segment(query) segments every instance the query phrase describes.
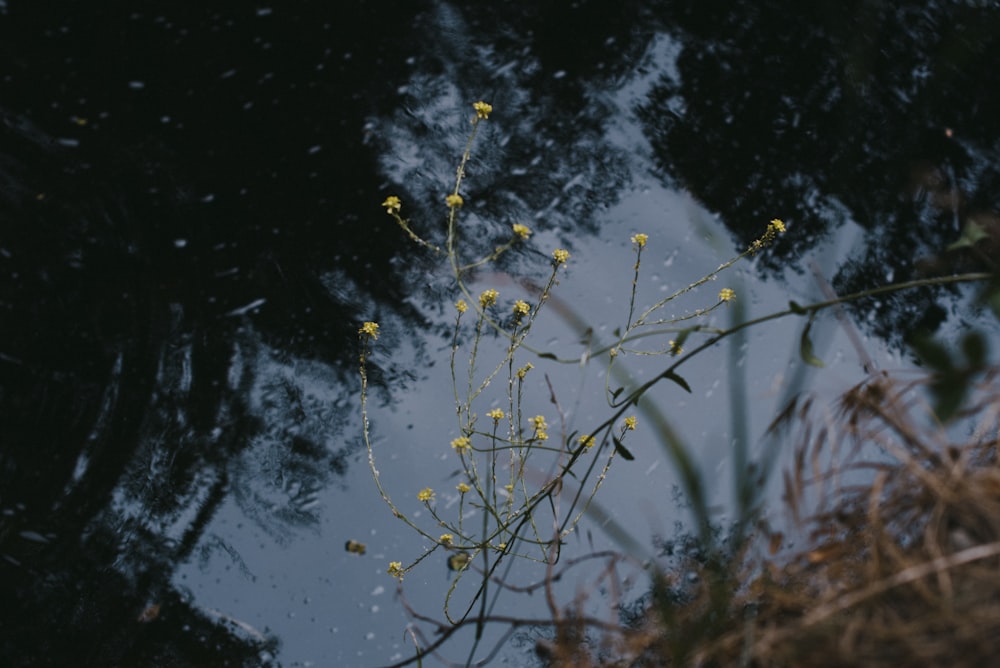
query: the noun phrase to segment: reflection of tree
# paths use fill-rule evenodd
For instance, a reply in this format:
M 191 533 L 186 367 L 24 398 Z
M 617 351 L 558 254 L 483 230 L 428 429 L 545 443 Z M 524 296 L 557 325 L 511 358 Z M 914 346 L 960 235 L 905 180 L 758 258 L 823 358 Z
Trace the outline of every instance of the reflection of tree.
M 844 292 L 917 277 L 924 266 L 913 259 L 938 257 L 960 235 L 963 221 L 1000 207 L 1000 156 L 996 139 L 1000 134 L 1000 100 L 994 94 L 1000 75 L 993 65 L 1000 32 L 1000 10 L 973 7 L 978 3 L 881 3 L 872 0 L 790 7 L 785 3 L 664 3 L 657 17 L 683 44 L 676 80 L 665 74 L 641 109 L 660 166 L 718 213 L 743 245 L 756 235 L 762 222 L 778 215 L 791 221 L 790 232 L 765 263 L 772 269 L 791 263 L 849 218 L 864 229 L 864 248 L 841 267 L 835 286 Z M 932 329 L 945 316 L 932 291 L 883 302 L 874 313 L 874 330 L 895 339 L 921 321 Z
M 260 492 L 245 459 L 263 440 L 277 475 L 302 481 L 297 489 L 266 481 L 288 503 L 259 518 L 273 529 L 309 522 L 309 492 L 346 473 L 345 449 L 328 447 L 322 430 L 275 417 L 296 402 L 281 404 L 262 419 L 247 392 L 269 380 L 254 356 L 267 347 L 322 365 L 334 379 L 352 378 L 357 325 L 362 310 L 418 325 L 421 316 L 399 298 L 406 283 L 390 260 L 404 239 L 377 233 L 385 221 L 361 124 L 371 110 L 388 90 L 407 45 L 399 37 L 416 7 L 387 16 L 368 4 L 320 7 L 309 2 L 270 13 L 205 5 L 164 9 L 162 15 L 125 2 L 103 4 L 99 11 L 18 2 L 0 13 L 0 89 L 5 106 L 0 111 L 0 304 L 4 325 L 0 332 L 0 576 L 2 657 L 18 665 L 216 665 L 221 655 L 233 665 L 259 665 L 262 642 L 197 609 L 170 586 L 173 569 L 195 553 L 214 514 L 234 490 L 253 500 Z M 323 412 L 326 430 L 340 430 L 351 407 Z M 159 605 L 155 621 L 139 621 L 140 613 Z M 323 282 L 336 269 L 337 285 Z
M 467 248 L 481 242 L 484 250 L 509 236 L 511 223 L 526 223 L 536 230 L 560 229 L 564 234 L 599 231 L 600 211 L 616 201 L 631 180 L 626 151 L 606 141 L 607 126 L 618 110 L 606 100 L 603 92 L 630 68 L 645 46 L 645 38 L 635 38 L 634 23 L 639 13 L 632 3 L 621 3 L 610 10 L 603 2 L 555 3 L 521 1 L 504 3 L 458 2 L 441 4 L 420 17 L 414 29 L 436 35 L 414 55 L 412 73 L 395 115 L 382 117 L 376 136 L 388 172 L 409 216 L 428 237 L 442 219 L 440 203 L 466 139 L 466 128 L 458 123 L 469 113 L 468 103 L 483 97 L 495 104 L 494 122 L 482 129 L 463 184 L 474 238 L 465 240 Z M 512 252 L 500 260 L 501 266 L 519 256 Z

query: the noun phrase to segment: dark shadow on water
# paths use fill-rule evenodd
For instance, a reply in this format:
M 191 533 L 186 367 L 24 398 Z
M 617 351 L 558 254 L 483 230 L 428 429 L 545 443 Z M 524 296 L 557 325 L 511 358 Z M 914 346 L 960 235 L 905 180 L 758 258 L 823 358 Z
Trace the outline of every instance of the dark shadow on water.
M 851 219 L 861 227 L 863 239 L 839 267 L 833 284 L 843 294 L 910 279 L 972 269 L 995 270 L 1000 231 L 1000 160 L 996 140 L 1000 133 L 1000 99 L 996 95 L 999 10 L 984 3 L 921 2 L 889 3 L 862 0 L 791 7 L 788 3 L 665 2 L 654 18 L 683 44 L 676 78 L 664 74 L 641 109 L 662 172 L 715 210 L 745 248 L 771 217 L 786 218 L 791 230 L 760 263 L 772 272 L 785 266 L 802 272 L 797 259 Z M 927 289 L 853 306 L 875 334 L 898 345 L 913 330 L 933 331 L 949 313 L 945 289 Z M 976 249 L 945 252 L 971 221 L 990 231 L 991 241 Z
M 0 338 L 0 402 L 5 416 L 0 431 L 0 595 L 2 599 L 0 654 L 13 665 L 262 665 L 261 652 L 276 642 L 196 607 L 169 583 L 174 568 L 190 556 L 225 497 L 255 508 L 255 470 L 240 456 L 251 443 L 264 441 L 297 485 L 286 506 L 255 520 L 275 534 L 316 521 L 308 509 L 308 494 L 344 475 L 356 437 L 331 450 L 326 432 L 344 428 L 350 417 L 312 406 L 276 381 L 258 377 L 257 357 L 276 349 L 284 359 L 313 360 L 328 367 L 346 388 L 354 385 L 358 322 L 376 311 L 418 328 L 423 317 L 403 302 L 398 270 L 390 261 L 403 243 L 377 206 L 382 190 L 362 125 L 381 107 L 410 45 L 397 37 L 422 5 L 328 7 L 305 3 L 271 12 L 238 3 L 165 8 L 149 3 L 103 3 L 99 8 L 15 1 L 0 18 L 0 147 L 0 302 L 4 324 Z M 266 424 L 248 404 L 254 386 L 260 386 Z

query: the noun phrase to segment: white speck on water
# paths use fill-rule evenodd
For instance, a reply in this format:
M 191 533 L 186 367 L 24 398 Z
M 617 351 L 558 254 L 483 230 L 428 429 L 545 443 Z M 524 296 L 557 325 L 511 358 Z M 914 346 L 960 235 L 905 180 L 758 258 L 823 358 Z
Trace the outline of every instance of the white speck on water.
M 144 82 L 135 80 L 128 82 L 128 87 L 133 90 L 142 90 L 145 86 Z
M 386 591 L 385 590 L 384 586 L 380 585 L 378 585 L 372 590 L 371 595 L 373 596 L 377 596 L 382 594 Z
M 272 15 L 273 9 L 269 7 L 263 7 L 257 9 L 255 13 L 258 17 L 262 17 Z
M 27 530 L 19 533 L 21 538 L 34 542 L 42 543 L 46 543 L 50 542 L 48 538 L 34 531 Z
M 179 239 L 175 239 L 173 243 L 174 247 L 179 249 L 187 246 L 188 242 L 187 240 L 182 238 L 177 238 Z
M 238 316 L 243 315 L 265 304 L 267 300 L 265 298 L 261 298 L 255 300 L 244 306 L 231 310 L 224 315 L 228 316 Z

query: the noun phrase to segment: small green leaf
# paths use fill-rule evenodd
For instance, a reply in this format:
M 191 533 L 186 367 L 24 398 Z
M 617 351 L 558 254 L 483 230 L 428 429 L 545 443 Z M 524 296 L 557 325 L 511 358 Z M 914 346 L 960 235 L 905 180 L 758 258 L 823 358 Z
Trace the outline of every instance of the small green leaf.
M 969 221 L 965 225 L 961 235 L 958 240 L 946 247 L 945 251 L 952 251 L 976 245 L 981 239 L 989 238 L 989 234 L 982 226 L 975 222 Z
M 815 356 L 812 342 L 809 335 L 814 318 L 814 316 L 809 319 L 803 330 L 800 342 L 800 355 L 803 361 L 808 364 L 820 368 L 825 367 L 824 361 Z
M 553 353 L 545 352 L 543 352 L 536 355 L 540 358 L 547 359 L 558 360 L 557 356 Z
M 960 408 L 967 393 L 970 383 L 970 378 L 967 374 L 954 370 L 950 370 L 937 373 L 930 387 L 931 394 L 934 398 L 934 410 L 939 420 L 946 422 L 950 420 Z
M 986 296 L 986 301 L 996 317 L 1000 320 L 1000 289 L 994 289 Z
M 806 315 L 810 312 L 801 306 L 800 304 L 793 300 L 789 300 L 789 307 L 792 312 L 799 315 Z
M 970 367 L 977 369 L 984 366 L 988 355 L 986 342 L 981 333 L 973 331 L 963 337 L 961 344 L 962 348 Z
M 628 461 L 633 461 L 635 458 L 630 452 L 621 442 L 618 437 L 612 436 L 616 452 L 624 459 Z
M 923 364 L 934 370 L 941 372 L 945 371 L 949 371 L 954 368 L 954 363 L 948 348 L 928 335 L 914 337 L 911 344 Z
M 668 371 L 664 373 L 664 377 L 674 382 L 680 386 L 689 393 L 693 393 L 687 381 L 673 371 Z
M 618 396 L 623 392 L 625 388 L 624 387 L 620 387 L 614 390 L 611 392 L 612 399 L 617 399 Z

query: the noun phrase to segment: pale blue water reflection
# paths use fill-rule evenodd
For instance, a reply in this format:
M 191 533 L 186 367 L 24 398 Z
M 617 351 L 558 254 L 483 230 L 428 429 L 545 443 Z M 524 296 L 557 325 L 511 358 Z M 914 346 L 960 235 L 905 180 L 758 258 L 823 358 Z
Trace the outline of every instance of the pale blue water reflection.
M 305 481 L 293 471 L 274 470 L 268 505 L 258 476 L 249 509 L 235 500 L 226 503 L 207 530 L 203 558 L 189 562 L 174 578 L 200 605 L 284 639 L 277 656 L 286 664 L 321 664 L 332 657 L 343 665 L 375 665 L 404 659 L 411 649 L 403 631 L 407 623 L 385 569 L 390 560 L 412 561 L 428 545 L 391 515 L 366 477 L 366 457 L 357 453 L 349 460 L 356 476 L 350 488 L 328 486 L 310 490 L 307 503 L 317 518 L 308 526 L 270 530 L 266 515 L 296 502 Z M 530 344 L 566 357 L 584 353 L 581 334 L 559 314 L 561 308 L 576 312 L 606 344 L 625 319 L 635 250 L 628 238 L 639 231 L 650 235 L 639 283 L 637 306 L 643 308 L 711 271 L 734 254 L 724 227 L 689 195 L 663 186 L 653 173 L 650 152 L 630 107 L 643 95 L 641 76 L 610 90 L 592 92 L 595 106 L 618 110 L 609 116 L 586 159 L 615 155 L 618 184 L 614 199 L 604 200 L 588 218 L 574 221 L 598 233 L 566 235 L 568 213 L 582 210 L 588 192 L 578 177 L 579 158 L 548 152 L 524 175 L 543 185 L 564 182 L 559 199 L 530 206 L 522 200 L 495 208 L 479 204 L 476 197 L 504 179 L 503 153 L 526 123 L 497 104 L 489 128 L 477 142 L 463 229 L 470 247 L 486 245 L 478 240 L 512 221 L 528 221 L 535 230 L 526 251 L 507 266 L 540 277 L 546 270 L 549 250 L 566 244 L 574 253 L 545 317 L 537 322 Z M 447 444 L 457 435 L 449 363 L 451 304 L 457 297 L 444 264 L 417 260 L 411 300 L 430 322 L 421 330 L 384 318 L 372 362 L 386 369 L 411 369 L 414 377 L 390 388 L 390 396 L 371 412 L 377 465 L 382 483 L 405 512 L 421 516 L 415 492 L 427 485 L 439 491 L 438 507 L 454 507 L 457 465 Z M 407 205 L 435 221 L 467 127 L 468 111 L 456 92 L 439 101 L 428 93 L 429 105 L 370 122 L 391 148 L 383 159 L 391 182 L 406 184 Z M 710 485 L 709 496 L 721 522 L 734 508 L 728 354 L 722 346 L 682 367 L 693 391 L 691 395 L 668 383 L 648 396 L 678 427 Z M 601 508 L 653 554 L 649 536 L 670 537 L 690 517 L 676 502 L 677 474 L 654 436 L 640 428 L 629 445 L 637 461 L 617 461 L 597 498 Z M 797 327 L 781 323 L 752 333 L 737 356 L 750 405 L 749 441 L 755 445 L 788 393 L 799 368 Z M 287 382 L 301 400 L 310 441 L 330 444 L 359 437 L 357 390 L 328 384 L 321 367 L 291 360 L 279 365 L 265 349 L 255 363 L 258 383 Z M 550 412 L 548 376 L 569 419 L 568 430 L 586 432 L 610 413 L 603 395 L 606 354 L 586 365 L 562 365 L 525 356 L 537 366 L 526 413 Z M 805 282 L 796 288 L 757 278 L 749 261 L 667 308 L 665 316 L 679 316 L 712 303 L 721 286 L 734 287 L 751 316 L 785 308 L 790 298 L 806 303 L 819 295 L 818 286 Z M 443 556 L 405 577 L 405 594 L 420 612 L 439 618 L 448 579 Z M 829 366 L 821 373 L 830 397 L 863 377 L 859 361 L 843 334 L 833 333 L 820 349 Z M 618 545 L 587 519 L 566 549 L 565 558 Z M 498 288 L 505 300 L 531 296 L 510 272 L 486 269 L 472 288 Z M 509 593 L 494 612 L 544 618 L 548 612 L 541 598 Z M 638 384 L 664 367 L 664 357 L 623 359 Z M 261 438 L 242 456 L 255 471 L 269 473 L 268 449 L 276 445 Z M 324 420 L 314 420 L 332 396 L 337 409 L 355 412 L 333 435 Z M 652 70 L 669 69 L 676 48 L 665 38 L 650 52 Z M 521 564 L 510 580 L 519 585 L 542 578 L 543 569 Z M 890 367 L 904 364 L 876 342 L 867 340 L 868 352 Z M 427 126 L 437 121 L 443 142 L 407 132 L 408 125 Z M 256 410 L 265 422 L 285 423 L 290 407 L 281 404 L 270 419 L 259 403 Z M 369 551 L 360 557 L 342 549 L 348 538 L 366 542 Z M 590 579 L 583 573 L 574 584 L 559 586 L 567 601 Z M 461 638 L 443 650 L 454 661 L 464 658 Z M 427 351 L 427 364 L 412 370 L 416 349 Z M 713 313 L 710 323 L 725 325 L 726 309 Z M 424 89 L 414 83 L 406 91 L 419 100 Z M 641 577 L 630 595 L 643 594 Z M 652 345 L 666 351 L 666 340 Z

